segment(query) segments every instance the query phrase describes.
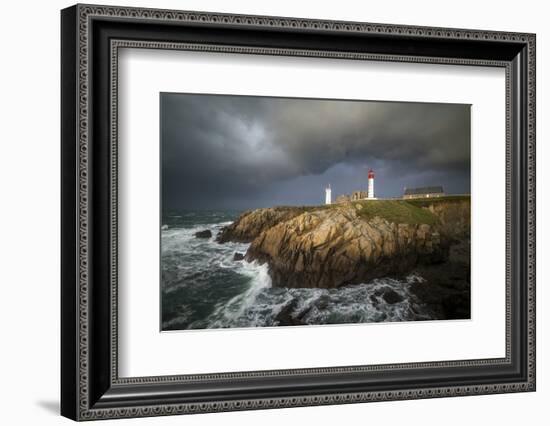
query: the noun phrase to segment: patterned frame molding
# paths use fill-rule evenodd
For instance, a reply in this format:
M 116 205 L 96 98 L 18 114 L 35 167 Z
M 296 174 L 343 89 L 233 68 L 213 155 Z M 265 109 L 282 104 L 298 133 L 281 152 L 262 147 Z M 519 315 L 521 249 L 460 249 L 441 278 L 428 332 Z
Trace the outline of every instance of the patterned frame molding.
M 78 5 L 62 11 L 62 34 L 63 72 L 67 78 L 62 91 L 63 121 L 73 121 L 63 125 L 63 178 L 73 179 L 73 183 L 63 183 L 63 210 L 66 217 L 74 215 L 74 224 L 63 224 L 62 251 L 64 277 L 62 287 L 62 415 L 79 420 L 149 416 L 378 401 L 529 391 L 535 390 L 535 36 L 531 34 L 301 19 L 84 5 Z M 123 47 L 207 51 L 246 54 L 307 56 L 345 59 L 433 63 L 503 67 L 506 71 L 506 169 L 507 173 L 506 190 L 507 201 L 506 222 L 506 357 L 501 359 L 468 360 L 441 362 L 234 373 L 210 375 L 118 378 L 117 273 L 117 208 L 118 196 L 117 177 L 118 49 Z M 93 106 L 91 84 L 93 20 L 147 24 L 162 24 L 233 28 L 274 29 L 284 31 L 371 35 L 386 37 L 408 37 L 418 40 L 443 40 L 459 42 L 502 43 L 524 49 L 526 75 L 523 81 L 513 81 L 512 75 L 517 65 L 511 60 L 503 60 L 331 51 L 326 50 L 218 45 L 210 43 L 185 43 L 166 40 L 157 42 L 135 39 L 111 39 L 109 47 L 109 138 L 110 142 L 109 197 L 108 206 L 110 238 L 104 251 L 109 252 L 109 316 L 104 332 L 110 348 L 108 367 L 104 360 L 95 364 L 90 360 L 95 352 L 94 340 L 102 340 L 92 328 L 96 327 L 97 315 L 92 310 L 91 301 L 93 257 L 92 216 L 96 210 L 93 201 L 94 171 L 91 167 L 92 137 L 90 118 Z M 275 377 L 302 377 L 313 374 L 322 375 L 422 368 L 475 367 L 512 364 L 512 334 L 515 326 L 512 309 L 512 258 L 517 250 L 525 250 L 524 314 L 525 362 L 521 380 L 467 385 L 453 385 L 419 388 L 406 386 L 395 390 L 319 393 L 310 395 L 220 399 L 213 401 L 176 401 L 129 403 L 130 399 L 116 400 L 118 391 L 126 386 L 151 386 L 176 383 Z M 512 201 L 514 158 L 512 139 L 519 130 L 512 127 L 513 108 L 522 108 L 526 136 L 522 140 L 524 179 L 518 187 L 524 201 L 525 245 L 512 247 L 515 222 L 512 217 Z M 523 83 L 524 97 L 518 107 L 511 101 Z M 102 377 L 91 386 L 94 375 Z
M 410 63 L 420 63 L 498 67 L 505 68 L 507 90 L 506 94 L 507 102 L 506 113 L 509 120 L 510 114 L 509 102 L 511 89 L 510 74 L 510 66 L 506 61 L 470 60 L 451 58 L 420 58 L 412 56 L 379 55 L 310 50 L 258 48 L 182 43 L 166 43 L 114 39 L 110 41 L 111 49 L 110 59 L 111 69 L 110 85 L 111 89 L 111 162 L 112 166 L 111 185 L 111 222 L 112 226 L 111 265 L 111 284 L 113 291 L 111 301 L 111 317 L 112 347 L 117 349 L 118 341 L 117 316 L 117 249 L 116 244 L 118 217 L 117 165 L 118 161 L 118 61 L 119 50 L 123 48 L 171 50 L 242 54 L 282 56 L 319 57 L 333 59 L 345 59 Z M 118 353 L 116 349 L 112 351 L 111 368 L 111 379 L 113 383 L 128 384 L 167 383 L 177 381 L 235 379 L 254 377 L 303 375 L 308 373 L 323 374 L 354 372 L 380 371 L 416 367 L 424 367 L 477 366 L 510 363 L 511 354 L 511 276 L 506 274 L 506 322 L 505 327 L 506 349 L 504 358 L 447 361 L 443 362 L 425 362 L 358 366 L 279 370 L 270 370 L 230 373 L 124 378 L 118 378 Z M 510 141 L 512 137 L 508 128 L 506 134 L 507 147 L 506 158 L 506 166 L 509 171 L 511 161 Z M 506 227 L 510 228 L 510 208 L 506 210 Z M 506 190 L 510 191 L 510 183 L 508 179 Z M 510 253 L 509 243 L 505 250 Z

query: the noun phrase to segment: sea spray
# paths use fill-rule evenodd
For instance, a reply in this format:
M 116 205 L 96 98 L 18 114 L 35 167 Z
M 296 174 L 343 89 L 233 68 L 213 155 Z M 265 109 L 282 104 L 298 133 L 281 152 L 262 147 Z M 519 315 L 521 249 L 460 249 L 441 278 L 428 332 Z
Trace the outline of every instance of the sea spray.
M 307 288 L 272 288 L 267 264 L 234 260 L 235 253 L 245 254 L 249 244 L 231 242 L 220 244 L 214 240 L 219 231 L 236 217 L 236 212 L 183 212 L 164 218 L 163 225 L 167 225 L 161 232 L 162 296 L 162 330 L 244 327 L 259 327 L 298 324 L 308 325 L 420 320 L 430 318 L 425 309 L 409 291 L 411 285 L 422 280 L 419 276 L 412 275 L 403 280 L 388 278 L 377 279 L 367 283 L 331 289 Z M 213 237 L 206 239 L 195 238 L 194 233 L 210 229 Z

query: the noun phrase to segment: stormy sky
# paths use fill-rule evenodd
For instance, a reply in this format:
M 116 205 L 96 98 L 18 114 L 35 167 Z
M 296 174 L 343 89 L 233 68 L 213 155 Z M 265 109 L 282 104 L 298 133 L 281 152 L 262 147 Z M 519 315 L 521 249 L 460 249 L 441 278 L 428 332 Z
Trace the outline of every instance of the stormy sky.
M 446 193 L 470 193 L 470 105 L 328 100 L 217 95 L 161 93 L 162 209 L 245 209 L 281 205 L 312 205 L 324 203 L 325 187 L 330 183 L 334 200 L 336 196 L 367 188 L 367 171 L 371 167 L 375 173 L 375 196 L 380 197 L 396 197 L 402 195 L 404 187 L 442 185 Z

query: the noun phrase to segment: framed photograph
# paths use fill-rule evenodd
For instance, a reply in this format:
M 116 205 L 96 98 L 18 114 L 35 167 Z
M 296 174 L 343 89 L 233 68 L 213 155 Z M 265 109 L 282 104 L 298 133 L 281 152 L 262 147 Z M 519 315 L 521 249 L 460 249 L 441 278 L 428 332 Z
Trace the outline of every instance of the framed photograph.
M 151 416 L 529 391 L 535 391 L 535 35 L 518 33 L 85 5 L 77 5 L 61 11 L 62 89 L 62 307 L 61 413 L 76 420 Z

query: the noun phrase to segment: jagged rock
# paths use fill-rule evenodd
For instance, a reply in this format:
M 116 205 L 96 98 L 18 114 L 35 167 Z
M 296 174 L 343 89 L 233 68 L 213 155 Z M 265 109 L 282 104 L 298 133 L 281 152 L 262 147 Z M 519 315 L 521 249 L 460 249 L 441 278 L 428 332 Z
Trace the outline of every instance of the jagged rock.
M 383 293 L 382 297 L 386 303 L 391 304 L 393 304 L 398 303 L 403 301 L 403 297 L 397 293 L 397 292 L 392 289 L 389 289 Z
M 202 230 L 204 231 L 199 231 L 194 234 L 195 237 L 198 238 L 205 238 L 203 239 L 211 238 L 212 236 L 212 232 L 209 230 Z
M 244 254 L 237 252 L 235 252 L 233 258 L 234 261 L 239 261 L 244 260 Z
M 463 202 L 424 207 L 430 211 L 427 217 L 430 224 L 418 222 L 399 223 L 377 215 L 367 216 L 364 209 L 358 210 L 350 203 L 327 207 L 307 208 L 282 207 L 256 210 L 244 213 L 231 225 L 223 229 L 216 239 L 220 242 L 234 241 L 251 243 L 244 258 L 249 261 L 257 260 L 261 263 L 268 263 L 273 286 L 284 287 L 332 288 L 369 281 L 375 278 L 405 275 L 420 265 L 441 264 L 449 259 L 449 247 L 469 238 L 469 198 Z M 388 293 L 386 303 L 397 303 L 400 296 Z M 454 256 L 463 259 L 470 255 L 454 248 Z M 419 217 L 426 217 L 420 207 L 415 207 Z
M 279 323 L 277 324 L 283 326 L 302 325 L 306 324 L 301 320 L 302 314 L 301 317 L 295 315 L 294 311 L 297 305 L 296 299 L 293 299 L 292 301 L 283 306 L 279 313 L 276 315 L 275 320 Z
M 358 216 L 354 208 L 343 206 L 338 208 L 324 209 L 305 213 L 271 227 L 254 239 L 247 252 L 246 259 L 269 263 L 273 286 L 294 287 L 310 287 L 331 288 L 368 281 L 373 278 L 407 272 L 413 266 L 422 261 L 429 261 L 430 257 L 442 249 L 431 240 L 431 225 L 396 225 L 378 217 L 368 220 Z
M 427 207 L 428 210 L 438 217 L 439 221 L 438 228 L 444 236 L 451 237 L 457 239 L 461 239 L 470 235 L 471 218 L 470 211 L 470 202 L 468 198 L 468 201 L 456 202 L 434 202 Z
M 292 207 L 276 207 L 272 208 L 267 208 L 248 211 L 242 214 L 230 225 L 223 228 L 218 234 L 216 240 L 222 244 L 229 241 L 246 243 L 250 242 L 263 232 L 281 221 L 285 221 L 297 216 L 303 212 L 306 208 Z

